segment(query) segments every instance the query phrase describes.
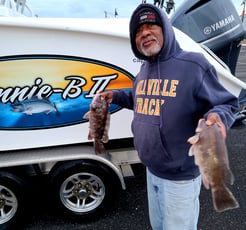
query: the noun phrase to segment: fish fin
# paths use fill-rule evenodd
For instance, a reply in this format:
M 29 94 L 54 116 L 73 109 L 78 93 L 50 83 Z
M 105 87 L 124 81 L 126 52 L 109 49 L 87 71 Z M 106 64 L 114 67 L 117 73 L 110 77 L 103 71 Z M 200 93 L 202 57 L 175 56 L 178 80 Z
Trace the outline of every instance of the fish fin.
M 88 140 L 92 140 L 93 138 L 90 132 L 88 135 Z
M 198 142 L 199 140 L 199 134 L 197 134 L 193 136 L 188 139 L 187 142 L 191 143 L 189 144 L 194 144 Z
M 22 112 L 25 113 L 27 115 L 32 115 L 32 111 L 31 110 L 27 108 L 26 111 Z
M 101 141 L 104 143 L 107 143 L 109 139 L 107 132 L 106 134 L 104 134 Z
M 230 191 L 225 185 L 226 184 L 222 184 L 222 185 L 212 188 L 212 193 L 214 209 L 218 212 L 222 212 L 230 209 L 234 209 L 239 207 L 239 205 L 237 201 L 233 195 Z
M 89 119 L 90 117 L 90 111 L 88 111 L 88 112 L 84 114 L 83 118 L 85 119 Z
M 227 168 L 223 170 L 223 174 L 224 182 L 230 184 L 231 186 L 234 182 L 234 177 L 230 169 Z
M 205 176 L 203 174 L 202 176 L 202 180 L 204 187 L 208 190 L 210 187 L 209 182 Z
M 106 122 L 103 135 L 102 140 L 103 143 L 107 143 L 109 139 L 108 133 L 110 124 L 110 114 L 108 111 L 107 115 Z
M 106 151 L 103 144 L 102 143 L 99 139 L 95 139 L 97 140 L 94 140 L 94 145 L 95 153 L 98 154 L 105 154 L 106 152 Z
M 192 146 L 191 146 L 188 153 L 188 156 L 194 156 L 194 152 Z

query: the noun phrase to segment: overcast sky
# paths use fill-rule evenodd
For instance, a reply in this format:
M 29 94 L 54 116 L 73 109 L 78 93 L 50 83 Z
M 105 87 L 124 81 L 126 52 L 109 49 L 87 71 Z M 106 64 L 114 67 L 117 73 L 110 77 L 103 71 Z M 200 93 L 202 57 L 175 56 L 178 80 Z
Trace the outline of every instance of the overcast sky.
M 27 3 L 39 17 L 85 17 L 83 18 L 90 17 L 96 17 L 100 18 L 105 17 L 105 10 L 108 17 L 114 17 L 115 9 L 117 9 L 118 17 L 129 17 L 138 4 L 142 2 L 141 0 L 45 0 L 26 0 Z M 232 0 L 236 7 L 236 8 L 240 14 L 242 12 L 242 8 L 241 4 L 244 0 Z M 176 9 L 183 1 L 190 1 L 188 0 L 174 0 Z M 153 0 L 147 0 L 148 3 L 153 3 Z M 223 0 L 221 0 L 221 4 L 223 4 Z

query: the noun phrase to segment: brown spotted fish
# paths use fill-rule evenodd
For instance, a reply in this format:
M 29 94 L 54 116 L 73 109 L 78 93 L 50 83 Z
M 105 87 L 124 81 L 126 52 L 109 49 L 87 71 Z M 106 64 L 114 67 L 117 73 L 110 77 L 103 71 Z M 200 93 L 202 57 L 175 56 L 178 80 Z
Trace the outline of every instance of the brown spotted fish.
M 96 94 L 93 98 L 93 99 L 90 105 L 90 111 L 85 114 L 84 117 L 85 119 L 89 119 L 89 129 L 88 140 L 90 140 L 94 139 L 94 145 L 95 153 L 97 154 L 101 154 L 106 153 L 106 151 L 102 142 L 106 143 L 107 141 L 108 143 L 108 134 L 110 119 L 110 114 L 108 110 L 108 104 L 105 97 L 102 101 L 100 94 Z
M 239 207 L 239 205 L 237 201 L 226 185 L 226 183 L 233 184 L 234 178 L 232 173 L 229 167 L 228 155 L 226 145 L 224 138 L 219 130 L 218 126 L 215 124 L 211 126 L 207 126 L 204 119 L 201 119 L 196 129 L 196 135 L 188 139 L 188 142 L 192 144 L 189 153 L 190 156 L 194 155 L 195 160 L 195 164 L 198 165 L 202 176 L 203 183 L 206 189 L 209 189 L 210 186 L 212 191 L 213 204 L 214 208 L 217 212 L 221 212 L 226 210 L 233 209 Z

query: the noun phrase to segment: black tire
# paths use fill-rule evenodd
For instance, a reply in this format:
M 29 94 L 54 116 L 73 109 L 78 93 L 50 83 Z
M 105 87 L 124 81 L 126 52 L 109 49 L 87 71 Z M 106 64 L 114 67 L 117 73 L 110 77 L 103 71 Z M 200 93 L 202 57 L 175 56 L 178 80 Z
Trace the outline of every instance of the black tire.
M 51 179 L 52 184 L 54 187 L 54 193 L 57 204 L 60 212 L 65 215 L 73 218 L 82 219 L 80 218 L 87 219 L 96 215 L 99 215 L 103 212 L 109 207 L 119 191 L 119 181 L 115 174 L 107 167 L 97 162 L 89 161 L 74 161 L 72 162 L 67 162 L 56 167 L 56 169 L 52 170 Z
M 9 228 L 14 229 L 14 226 L 18 223 L 17 221 L 23 212 L 24 206 L 24 200 L 23 196 L 24 190 L 23 191 L 24 184 L 24 180 L 11 173 L 5 172 L 0 172 L 0 230 L 11 229 Z

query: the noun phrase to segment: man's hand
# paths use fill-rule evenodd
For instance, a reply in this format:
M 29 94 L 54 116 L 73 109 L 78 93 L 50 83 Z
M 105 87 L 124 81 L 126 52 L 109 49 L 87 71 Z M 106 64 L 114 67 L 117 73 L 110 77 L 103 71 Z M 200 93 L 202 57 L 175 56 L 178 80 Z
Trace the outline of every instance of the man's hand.
M 206 125 L 211 126 L 209 125 L 217 124 L 218 127 L 222 134 L 225 139 L 226 139 L 226 128 L 224 124 L 221 120 L 218 114 L 214 113 L 209 113 L 211 114 L 208 114 L 206 121 Z
M 105 97 L 109 106 L 112 102 L 113 98 L 113 92 L 111 91 L 108 91 L 104 92 L 98 92 L 96 93 L 100 94 L 101 98 L 102 101 L 103 99 L 104 101 Z

